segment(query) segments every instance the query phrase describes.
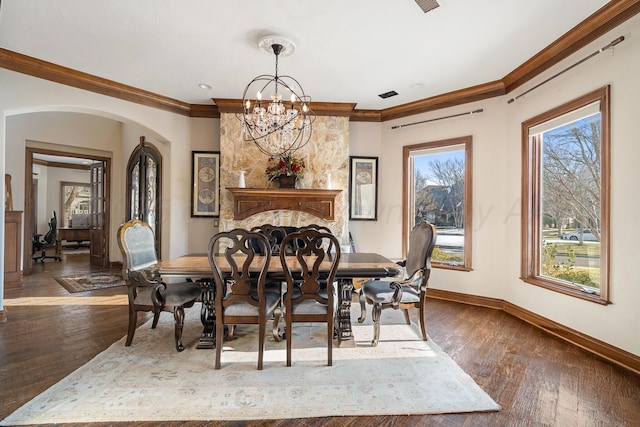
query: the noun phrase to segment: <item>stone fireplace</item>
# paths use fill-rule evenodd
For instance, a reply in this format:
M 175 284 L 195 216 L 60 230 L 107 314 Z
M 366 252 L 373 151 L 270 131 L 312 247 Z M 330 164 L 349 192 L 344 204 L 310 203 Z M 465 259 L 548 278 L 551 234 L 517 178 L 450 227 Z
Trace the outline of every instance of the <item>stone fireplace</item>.
M 227 231 L 238 227 L 247 229 L 267 223 L 282 226 L 302 226 L 310 224 L 326 225 L 340 241 L 344 245 L 348 244 L 348 191 L 349 169 L 349 117 L 318 116 L 314 122 L 312 138 L 306 146 L 296 152 L 296 156 L 304 159 L 306 166 L 304 178 L 298 180 L 297 188 L 302 189 L 327 189 L 329 174 L 332 190 L 342 190 L 335 195 L 334 220 L 328 221 L 317 216 L 297 210 L 272 210 L 256 213 L 242 220 L 234 219 L 234 197 L 227 188 L 238 187 L 240 171 L 245 171 L 246 188 L 264 189 L 278 185 L 273 183 L 269 183 L 265 173 L 267 167 L 268 157 L 264 154 L 251 142 L 244 141 L 241 122 L 235 113 L 221 113 L 220 124 L 221 177 L 220 188 L 220 231 Z

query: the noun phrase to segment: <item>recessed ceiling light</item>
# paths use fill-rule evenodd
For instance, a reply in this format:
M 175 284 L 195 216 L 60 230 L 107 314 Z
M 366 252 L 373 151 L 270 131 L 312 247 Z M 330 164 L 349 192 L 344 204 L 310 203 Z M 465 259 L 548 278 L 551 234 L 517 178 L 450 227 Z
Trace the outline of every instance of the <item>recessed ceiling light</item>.
M 413 89 L 417 89 L 422 88 L 425 86 L 421 83 L 415 83 L 410 86 Z
M 198 85 L 201 89 L 208 90 L 212 89 L 212 86 L 204 83 L 201 83 Z

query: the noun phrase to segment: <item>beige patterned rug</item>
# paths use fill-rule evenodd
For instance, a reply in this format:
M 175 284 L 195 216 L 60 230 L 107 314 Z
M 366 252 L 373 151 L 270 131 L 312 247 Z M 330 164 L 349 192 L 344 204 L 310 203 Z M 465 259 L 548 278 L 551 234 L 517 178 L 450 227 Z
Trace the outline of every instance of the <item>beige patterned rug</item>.
M 278 343 L 268 336 L 263 371 L 257 371 L 257 332 L 254 326 L 237 326 L 235 339 L 225 343 L 220 371 L 213 370 L 215 351 L 194 349 L 202 327 L 199 321 L 199 306 L 188 309 L 183 338 L 187 348 L 181 353 L 174 351 L 173 318 L 169 313 L 163 313 L 157 329 L 152 330 L 149 323 L 138 328 L 131 347 L 124 347 L 124 338 L 3 420 L 0 425 L 15 425 L 53 423 L 194 420 L 244 420 L 391 414 L 402 415 L 496 411 L 501 408 L 432 341 L 420 341 L 417 325 L 404 326 L 402 313 L 391 310 L 383 312 L 380 344 L 371 348 L 372 326 L 354 322 L 360 307 L 352 307 L 357 348 L 334 348 L 334 366 L 326 366 L 326 325 L 294 324 L 293 367 L 286 367 L 285 341 Z
M 126 286 L 121 274 L 108 271 L 106 272 L 99 272 L 78 274 L 61 277 L 54 277 L 55 280 L 65 288 L 68 292 L 73 293 L 110 288 L 120 286 Z

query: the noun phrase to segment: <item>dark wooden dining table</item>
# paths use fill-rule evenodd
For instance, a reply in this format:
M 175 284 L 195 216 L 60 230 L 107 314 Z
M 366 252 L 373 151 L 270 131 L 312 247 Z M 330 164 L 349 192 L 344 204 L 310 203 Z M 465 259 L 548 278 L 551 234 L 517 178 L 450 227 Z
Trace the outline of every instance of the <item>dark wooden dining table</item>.
M 338 346 L 344 347 L 355 346 L 351 325 L 351 302 L 353 289 L 352 278 L 379 278 L 395 276 L 400 273 L 399 266 L 391 260 L 381 255 L 374 253 L 341 253 L 336 279 L 338 284 L 337 295 L 335 330 L 335 337 L 338 341 Z M 201 319 L 204 327 L 197 348 L 202 349 L 211 349 L 215 347 L 215 315 L 213 273 L 206 254 L 192 254 L 160 261 L 156 266 L 158 273 L 165 278 L 177 278 L 193 280 L 201 283 L 203 288 Z M 284 279 L 283 269 L 278 256 L 273 256 L 270 261 L 267 277 L 271 279 Z M 219 256 L 218 260 L 223 273 L 230 273 L 230 268 L 223 256 Z M 290 270 L 296 271 L 295 263 Z

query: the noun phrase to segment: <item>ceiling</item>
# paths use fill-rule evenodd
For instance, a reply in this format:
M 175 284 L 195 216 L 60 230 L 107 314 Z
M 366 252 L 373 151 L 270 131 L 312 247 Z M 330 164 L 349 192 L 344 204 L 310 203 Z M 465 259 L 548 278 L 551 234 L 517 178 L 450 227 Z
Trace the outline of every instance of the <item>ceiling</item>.
M 326 0 L 315 2 L 296 0 L 263 1 L 251 0 L 121 0 L 99 1 L 73 0 L 39 1 L 35 0 L 2 0 L 0 7 L 0 47 L 12 51 L 191 104 L 213 104 L 212 98 L 241 98 L 245 86 L 254 76 L 274 73 L 275 57 L 257 49 L 259 36 L 274 34 L 285 36 L 297 44 L 294 55 L 280 58 L 279 74 L 294 76 L 314 101 L 356 103 L 356 108 L 380 110 L 501 79 L 605 5 L 606 0 L 545 0 L 527 1 L 501 0 L 437 0 L 441 6 L 425 14 L 414 0 Z M 384 100 L 377 95 L 394 90 L 399 94 Z M 208 84 L 212 89 L 201 89 L 198 84 Z

